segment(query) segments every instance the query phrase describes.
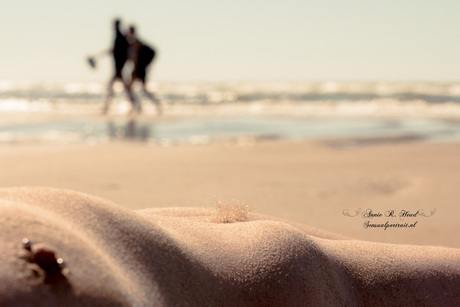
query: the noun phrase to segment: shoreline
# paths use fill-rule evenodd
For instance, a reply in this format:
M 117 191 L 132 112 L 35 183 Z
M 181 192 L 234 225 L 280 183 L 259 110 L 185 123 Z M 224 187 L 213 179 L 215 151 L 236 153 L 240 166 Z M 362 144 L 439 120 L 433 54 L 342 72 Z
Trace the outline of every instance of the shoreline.
M 154 146 L 210 145 L 233 144 L 238 145 L 270 140 L 281 141 L 320 141 L 332 147 L 355 147 L 384 144 L 413 142 L 460 143 L 460 122 L 454 118 L 418 117 L 340 117 L 286 116 L 278 114 L 266 115 L 256 115 L 252 114 L 240 115 L 219 114 L 214 116 L 184 116 L 170 115 L 159 117 L 154 114 L 143 114 L 136 116 L 108 116 L 81 114 L 66 115 L 52 114 L 12 113 L 3 115 L 3 123 L 0 127 L 0 146 L 36 144 L 51 145 L 91 145 L 115 142 L 136 142 Z

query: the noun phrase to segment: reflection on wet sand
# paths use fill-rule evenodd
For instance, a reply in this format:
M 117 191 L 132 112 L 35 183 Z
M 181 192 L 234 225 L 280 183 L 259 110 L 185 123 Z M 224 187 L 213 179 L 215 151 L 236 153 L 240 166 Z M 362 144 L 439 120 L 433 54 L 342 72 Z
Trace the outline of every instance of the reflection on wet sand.
M 146 142 L 152 137 L 151 133 L 151 129 L 154 125 L 151 123 L 140 123 L 134 120 L 130 120 L 125 123 L 116 123 L 109 120 L 107 123 L 107 131 L 109 139 L 122 139 L 139 141 Z
M 235 117 L 172 118 L 168 120 L 144 117 L 126 118 L 115 117 L 95 118 L 77 118 L 58 120 L 31 122 L 26 124 L 22 122 L 0 125 L 0 144 L 9 144 L 54 143 L 58 144 L 79 143 L 96 144 L 111 141 L 132 141 L 156 144 L 183 144 L 200 145 L 223 142 L 238 143 L 242 140 L 265 140 L 269 139 L 298 140 L 327 140 L 330 146 L 337 147 L 349 147 L 375 145 L 390 143 L 400 143 L 426 141 L 431 142 L 458 142 L 460 138 L 460 125 L 456 122 L 433 119 L 416 118 L 398 119 L 343 119 L 332 118 L 328 119 L 308 118 L 296 118 L 249 116 Z

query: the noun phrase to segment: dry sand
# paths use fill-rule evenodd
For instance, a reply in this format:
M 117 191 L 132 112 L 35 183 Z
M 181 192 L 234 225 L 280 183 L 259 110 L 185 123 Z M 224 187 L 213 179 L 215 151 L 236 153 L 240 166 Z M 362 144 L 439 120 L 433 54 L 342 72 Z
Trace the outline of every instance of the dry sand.
M 437 245 L 460 248 L 460 234 L 457 227 L 460 216 L 460 144 L 431 144 L 421 143 L 373 146 L 345 149 L 339 149 L 328 146 L 321 142 L 268 142 L 247 146 L 221 145 L 170 148 L 152 147 L 137 143 L 109 144 L 90 147 L 78 146 L 70 147 L 12 146 L 0 148 L 0 187 L 29 186 L 42 186 L 70 189 L 98 196 L 131 209 L 159 207 L 214 207 L 216 201 L 231 202 L 236 199 L 244 202 L 255 212 L 304 224 L 358 239 L 380 242 L 425 245 Z M 356 212 L 360 207 L 362 211 L 369 209 L 382 213 L 393 209 L 397 215 L 404 209 L 413 213 L 421 209 L 428 215 L 435 208 L 434 216 L 411 218 L 373 218 L 372 223 L 399 222 L 418 222 L 415 228 L 384 229 L 364 229 L 363 224 L 366 220 L 358 216 L 353 218 L 345 216 L 342 211 Z
M 70 189 L 99 196 L 108 200 L 68 191 L 38 188 L 0 189 L 0 305 L 17 306 L 107 305 L 150 306 L 154 305 L 285 306 L 313 305 L 318 306 L 436 306 L 453 306 L 460 303 L 460 238 L 457 227 L 459 214 L 460 144 L 398 144 L 342 149 L 326 146 L 324 142 L 268 142 L 248 146 L 222 145 L 164 148 L 131 143 L 101 145 L 90 147 L 11 146 L 0 149 L 1 187 L 26 186 L 45 186 Z M 396 217 L 373 217 L 370 223 L 417 223 L 413 228 L 364 229 L 361 212 L 370 208 L 375 214 L 395 210 Z M 420 214 L 414 217 L 397 217 L 402 210 Z M 30 249 L 20 243 L 25 236 L 32 241 Z M 344 216 L 343 211 L 355 214 L 359 207 L 361 213 L 354 217 Z M 66 266 L 56 264 L 61 256 Z

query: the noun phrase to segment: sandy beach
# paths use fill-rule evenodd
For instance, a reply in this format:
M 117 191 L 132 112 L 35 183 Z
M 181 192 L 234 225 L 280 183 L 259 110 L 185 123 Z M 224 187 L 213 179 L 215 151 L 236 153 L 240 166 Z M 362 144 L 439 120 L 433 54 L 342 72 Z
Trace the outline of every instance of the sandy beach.
M 460 2 L 439 3 L 432 1 L 412 3 L 384 2 L 351 3 L 323 1 L 220 2 L 206 3 L 182 2 L 114 1 L 66 3 L 50 2 L 25 5 L 21 2 L 9 2 L 2 16 L 5 22 L 0 69 L 0 307 L 126 307 L 226 306 L 415 307 L 460 306 L 460 81 L 457 67 L 460 44 L 449 35 L 459 26 Z
M 314 141 L 267 141 L 248 144 L 162 147 L 133 142 L 117 142 L 95 145 L 14 145 L 1 147 L 0 205 L 2 232 L 0 240 L 5 252 L 0 256 L 2 267 L 0 301 L 5 306 L 55 306 L 63 305 L 134 306 L 216 305 L 225 306 L 320 305 L 325 306 L 388 305 L 430 306 L 434 304 L 451 305 L 459 302 L 460 242 L 457 232 L 460 145 L 449 143 L 381 143 L 358 147 L 343 147 L 343 140 L 318 140 Z M 54 188 L 9 188 L 17 186 Z
M 126 142 L 115 143 L 93 146 L 10 146 L 0 149 L 0 159 L 3 174 L 0 178 L 0 187 L 39 186 L 70 189 L 94 195 L 114 202 L 129 209 L 176 207 L 215 207 L 216 202 L 226 203 L 243 202 L 254 212 L 308 225 L 354 238 L 378 242 L 444 246 L 460 248 L 460 237 L 451 235 L 457 232 L 457 223 L 460 212 L 458 204 L 459 194 L 460 144 L 409 143 L 405 144 L 384 144 L 343 149 L 334 147 L 331 141 L 303 141 L 295 142 L 275 141 L 258 143 L 246 146 L 225 145 L 162 147 Z M 368 220 L 373 223 L 417 223 L 414 228 L 364 228 L 363 224 Z M 420 209 L 428 216 L 433 209 L 437 209 L 431 217 L 402 218 L 398 215 L 403 210 L 415 213 Z M 360 214 L 369 209 L 384 216 L 365 220 Z M 354 214 L 359 208 L 362 212 L 356 217 L 344 216 L 344 209 Z M 386 218 L 383 213 L 394 209 L 396 217 Z

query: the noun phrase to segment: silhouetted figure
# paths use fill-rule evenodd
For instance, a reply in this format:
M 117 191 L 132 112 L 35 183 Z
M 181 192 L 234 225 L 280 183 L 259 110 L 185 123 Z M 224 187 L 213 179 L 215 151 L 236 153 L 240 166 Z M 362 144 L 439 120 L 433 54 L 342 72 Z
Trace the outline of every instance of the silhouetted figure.
M 133 63 L 133 69 L 131 75 L 131 79 L 128 84 L 128 88 L 131 92 L 133 83 L 137 80 L 141 82 L 142 86 L 143 93 L 156 105 L 158 113 L 161 114 L 162 110 L 160 102 L 155 96 L 155 95 L 147 90 L 146 78 L 147 76 L 147 70 L 150 64 L 153 60 L 156 54 L 155 50 L 151 47 L 140 41 L 136 36 L 135 27 L 131 26 L 127 35 L 127 39 L 129 44 L 128 51 L 128 57 Z M 137 102 L 137 109 L 140 114 L 141 111 L 141 106 L 140 102 Z
M 120 30 L 121 22 L 118 18 L 114 22 L 115 34 L 115 38 L 113 47 L 111 51 L 114 61 L 114 74 L 109 82 L 108 87 L 108 92 L 103 111 L 105 115 L 108 111 L 111 100 L 114 97 L 113 86 L 116 81 L 120 81 L 123 82 L 126 92 L 132 104 L 133 108 L 136 104 L 135 99 L 128 84 L 123 78 L 122 72 L 126 62 L 128 58 L 128 50 L 129 44 L 127 39 Z

